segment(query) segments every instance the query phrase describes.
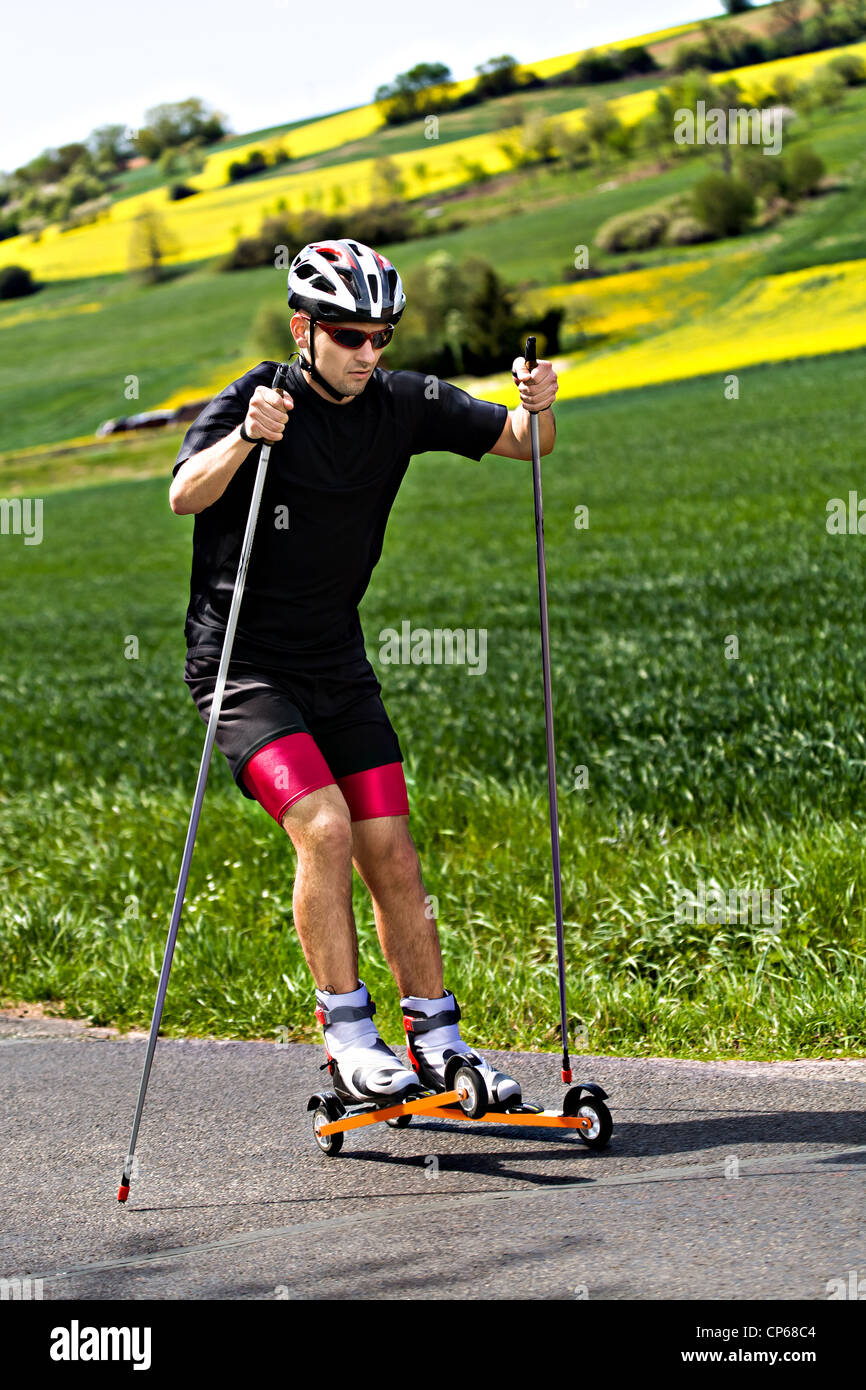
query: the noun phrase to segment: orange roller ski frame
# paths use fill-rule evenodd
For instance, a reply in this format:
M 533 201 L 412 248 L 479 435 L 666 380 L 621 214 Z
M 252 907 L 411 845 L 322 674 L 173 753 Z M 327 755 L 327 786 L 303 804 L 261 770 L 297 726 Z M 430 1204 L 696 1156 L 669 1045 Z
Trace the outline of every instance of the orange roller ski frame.
M 487 1123 L 572 1130 L 586 1146 L 599 1149 L 606 1147 L 612 1132 L 612 1120 L 604 1101 L 607 1095 L 597 1083 L 587 1082 L 573 1086 L 566 1094 L 561 1112 L 523 1103 L 510 1109 L 488 1111 L 486 1086 L 480 1073 L 468 1060 L 454 1059 L 449 1069 L 452 1088 L 443 1092 L 426 1092 L 399 1104 L 345 1106 L 334 1091 L 322 1091 L 311 1096 L 306 1109 L 313 1112 L 313 1131 L 316 1144 L 327 1156 L 336 1156 L 342 1149 L 344 1134 L 348 1131 L 383 1122 L 394 1128 L 406 1128 L 414 1115 L 456 1121 L 479 1121 Z

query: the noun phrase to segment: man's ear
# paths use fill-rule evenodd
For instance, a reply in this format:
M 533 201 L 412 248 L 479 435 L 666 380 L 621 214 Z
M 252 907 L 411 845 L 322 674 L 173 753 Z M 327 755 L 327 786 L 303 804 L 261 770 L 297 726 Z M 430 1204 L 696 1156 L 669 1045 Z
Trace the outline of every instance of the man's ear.
M 297 348 L 301 351 L 309 355 L 309 341 L 308 336 L 309 320 L 301 314 L 297 313 L 292 316 L 290 323 L 290 329 Z

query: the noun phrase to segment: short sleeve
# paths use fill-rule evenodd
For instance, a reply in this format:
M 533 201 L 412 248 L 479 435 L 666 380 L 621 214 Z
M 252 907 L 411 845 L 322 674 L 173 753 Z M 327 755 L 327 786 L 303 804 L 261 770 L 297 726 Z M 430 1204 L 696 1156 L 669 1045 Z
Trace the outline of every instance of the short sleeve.
M 423 386 L 417 405 L 416 427 L 413 432 L 412 454 L 433 451 L 451 452 L 477 461 L 495 445 L 505 425 L 509 413 L 505 405 L 478 399 L 452 384 L 430 376 L 419 378 Z
M 187 459 L 209 447 L 232 432 L 245 418 L 250 400 L 257 386 L 271 384 L 277 364 L 264 362 L 225 388 L 204 408 L 188 428 L 181 445 L 172 472 L 174 477 L 181 466 Z

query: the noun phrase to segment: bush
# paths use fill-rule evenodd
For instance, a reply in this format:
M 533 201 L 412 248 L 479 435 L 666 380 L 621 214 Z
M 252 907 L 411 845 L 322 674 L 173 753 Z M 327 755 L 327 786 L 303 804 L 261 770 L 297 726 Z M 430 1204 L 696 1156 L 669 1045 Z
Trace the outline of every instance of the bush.
M 18 216 L 14 213 L 11 213 L 0 216 L 0 240 L 8 239 L 20 234 L 21 226 Z
M 263 152 L 259 148 L 251 151 L 245 160 L 235 160 L 230 163 L 227 170 L 228 182 L 233 183 L 261 172 L 267 167 L 267 161 Z
M 423 371 L 444 377 L 456 373 L 486 374 L 509 367 L 518 352 L 523 324 L 516 312 L 513 298 L 490 264 L 479 258 L 469 258 L 458 265 L 447 252 L 436 253 L 406 277 L 407 310 L 393 341 L 387 350 L 387 368 Z M 559 310 L 551 320 L 543 320 L 551 342 L 558 342 Z M 527 331 L 542 331 L 542 323 L 535 323 Z
M 646 249 L 659 244 L 666 232 L 670 221 L 670 211 L 661 207 L 651 207 L 614 216 L 602 225 L 596 233 L 595 242 L 601 250 L 613 253 Z
M 0 269 L 0 299 L 11 299 L 27 296 L 37 291 L 40 287 L 32 278 L 31 272 L 26 268 L 16 265 L 8 265 Z
M 301 214 L 284 213 L 263 219 L 258 235 L 240 237 L 220 264 L 220 270 L 227 271 L 274 265 L 277 247 L 285 246 L 293 256 L 302 246 L 314 241 L 353 237 L 371 246 L 408 240 L 415 232 L 411 214 L 403 204 L 392 204 L 327 212 L 319 209 L 310 209 Z
M 737 177 L 714 172 L 701 179 L 692 190 L 692 211 L 695 217 L 706 226 L 715 237 L 737 236 L 746 229 L 754 215 L 756 203 L 754 194 L 748 184 Z
M 170 201 L 179 201 L 197 194 L 199 190 L 189 185 L 182 182 L 177 182 L 169 186 L 168 195 Z
M 796 200 L 812 194 L 816 191 L 825 172 L 825 165 L 820 156 L 809 145 L 796 145 L 782 157 L 782 190 L 788 198 Z
M 738 148 L 735 167 L 737 176 L 743 182 L 758 196 L 772 199 L 781 193 L 785 185 L 783 169 L 783 156 L 765 156 L 761 150 L 753 146 L 744 145 Z
M 252 347 L 265 361 L 286 361 L 296 348 L 290 329 L 291 313 L 287 308 L 279 309 L 269 305 L 262 305 L 253 323 L 252 336 Z
M 572 81 L 579 85 L 593 84 L 615 80 L 623 75 L 623 66 L 622 55 L 616 50 L 599 51 L 590 49 L 580 57 L 571 72 Z
M 818 113 L 824 110 L 834 110 L 844 104 L 846 89 L 846 83 L 829 64 L 815 71 L 811 81 L 802 85 L 798 92 L 798 97 L 805 110 Z
M 827 66 L 830 71 L 834 73 L 848 86 L 857 86 L 866 82 L 866 65 L 861 57 L 855 54 L 842 54 L 831 60 Z
M 692 215 L 683 215 L 672 220 L 669 225 L 664 240 L 671 245 L 690 245 L 702 243 L 712 239 L 712 235 L 708 227 Z
M 623 74 L 628 75 L 642 75 L 658 69 L 659 65 L 646 47 L 642 45 L 632 45 L 622 51 L 621 55 L 623 67 Z

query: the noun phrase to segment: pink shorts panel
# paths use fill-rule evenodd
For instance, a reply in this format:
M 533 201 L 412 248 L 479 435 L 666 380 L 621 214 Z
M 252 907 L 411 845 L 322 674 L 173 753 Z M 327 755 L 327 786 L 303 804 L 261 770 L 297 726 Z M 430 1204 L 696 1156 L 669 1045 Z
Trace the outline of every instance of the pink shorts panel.
M 352 822 L 378 817 L 409 815 L 409 803 L 402 763 L 398 761 L 339 778 L 337 782 L 349 808 Z
M 321 752 L 310 733 L 296 732 L 276 739 L 259 750 L 247 761 L 242 774 L 244 782 L 250 792 L 279 824 L 289 807 L 302 798 L 327 785 L 335 785 L 335 780 Z

